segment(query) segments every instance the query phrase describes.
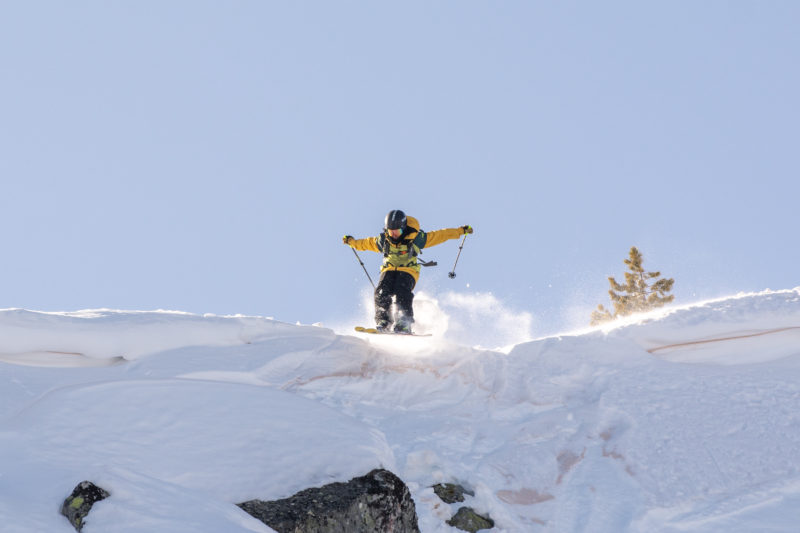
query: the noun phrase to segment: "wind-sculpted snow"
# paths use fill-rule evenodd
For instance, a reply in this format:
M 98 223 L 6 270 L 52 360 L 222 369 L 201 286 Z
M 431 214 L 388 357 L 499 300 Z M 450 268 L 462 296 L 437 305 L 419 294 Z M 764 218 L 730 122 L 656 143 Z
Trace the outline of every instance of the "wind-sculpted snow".
M 256 317 L 198 316 L 167 312 L 92 311 L 57 314 L 16 310 L 0 311 L 0 516 L 6 532 L 68 531 L 69 525 L 56 508 L 77 482 L 88 478 L 109 491 L 112 497 L 95 504 L 84 531 L 269 531 L 233 505 L 246 499 L 284 497 L 299 489 L 348 479 L 380 466 L 395 471 L 410 487 L 424 533 L 453 531 L 445 522 L 459 507 L 442 503 L 430 488 L 438 482 L 457 482 L 476 494 L 464 503 L 493 518 L 498 532 L 710 532 L 795 531 L 800 511 L 800 291 L 788 290 L 746 295 L 661 311 L 602 329 L 526 342 L 503 352 L 466 347 L 440 335 L 429 338 L 361 337 L 320 327 L 291 325 Z M 86 366 L 85 361 L 115 361 L 112 366 Z
M 740 295 L 732 298 L 718 300 L 701 305 L 655 312 L 645 318 L 614 330 L 611 336 L 629 338 L 652 353 L 669 360 L 696 363 L 738 364 L 763 362 L 799 354 L 800 326 L 797 309 L 800 304 L 800 294 L 795 290 Z
M 190 346 L 235 346 L 256 342 L 261 338 L 273 338 L 285 335 L 292 337 L 296 336 L 322 334 L 319 328 L 293 326 L 267 319 L 252 317 L 201 316 L 169 311 L 131 312 L 108 310 L 92 310 L 68 313 L 46 313 L 15 309 L 2 311 L 0 323 L 1 355 L 48 352 L 73 354 L 102 359 L 121 357 L 130 360 L 175 348 Z

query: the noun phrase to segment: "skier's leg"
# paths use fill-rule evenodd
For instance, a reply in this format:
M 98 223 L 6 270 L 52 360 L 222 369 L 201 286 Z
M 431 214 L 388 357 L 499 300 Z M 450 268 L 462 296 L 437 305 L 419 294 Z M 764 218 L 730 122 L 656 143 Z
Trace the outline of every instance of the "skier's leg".
M 405 272 L 397 272 L 398 276 L 395 286 L 396 302 L 398 311 L 396 320 L 395 331 L 410 332 L 414 322 L 413 303 L 414 296 L 413 291 L 416 282 L 413 276 Z
M 378 284 L 374 292 L 375 314 L 375 320 L 377 328 L 387 328 L 392 324 L 391 310 L 393 291 L 393 285 L 392 272 L 389 271 L 382 273 Z

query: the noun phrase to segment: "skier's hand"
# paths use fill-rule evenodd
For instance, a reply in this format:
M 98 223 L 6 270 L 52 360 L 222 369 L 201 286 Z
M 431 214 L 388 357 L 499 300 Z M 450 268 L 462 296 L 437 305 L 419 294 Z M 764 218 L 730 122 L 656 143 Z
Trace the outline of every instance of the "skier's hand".
M 464 234 L 472 234 L 474 230 L 473 229 L 470 225 L 465 225 L 460 228 L 463 230 Z
M 343 235 L 342 241 L 344 244 L 352 246 L 350 242 L 355 240 L 354 237 L 353 237 L 349 235 L 345 235 L 344 237 Z

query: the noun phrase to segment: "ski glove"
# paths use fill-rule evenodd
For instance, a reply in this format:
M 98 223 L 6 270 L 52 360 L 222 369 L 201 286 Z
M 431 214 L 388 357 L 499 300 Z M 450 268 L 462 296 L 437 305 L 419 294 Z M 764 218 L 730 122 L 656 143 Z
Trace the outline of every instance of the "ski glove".
M 473 229 L 470 225 L 466 225 L 461 227 L 462 231 L 463 229 L 464 234 L 472 234 L 474 230 Z
M 350 241 L 356 240 L 353 237 L 349 235 L 345 235 L 342 239 L 342 242 L 347 245 L 351 245 Z

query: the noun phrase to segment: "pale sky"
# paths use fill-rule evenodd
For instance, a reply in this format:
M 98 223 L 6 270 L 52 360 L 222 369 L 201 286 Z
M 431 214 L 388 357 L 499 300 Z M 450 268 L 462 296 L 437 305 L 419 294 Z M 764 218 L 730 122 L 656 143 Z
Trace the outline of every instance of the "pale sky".
M 533 314 L 536 333 L 545 334 L 587 323 L 593 307 L 608 303 L 606 276 L 621 278 L 629 247 L 636 245 L 644 253 L 645 267 L 675 279 L 676 304 L 740 292 L 798 287 L 798 183 L 800 132 L 800 4 L 792 1 L 616 2 L 475 1 L 397 2 L 156 1 L 4 2 L 0 4 L 0 212 L 2 247 L 0 306 L 52 311 L 105 308 L 261 315 L 289 322 L 331 322 L 356 313 L 369 282 L 341 236 L 376 236 L 389 209 L 401 209 L 418 218 L 426 230 L 471 224 L 476 232 L 466 240 L 454 281 L 447 276 L 458 251 L 457 240 L 426 250 L 423 257 L 441 266 L 424 270 L 417 291 L 492 294 L 509 308 Z M 380 257 L 361 253 L 375 280 Z

